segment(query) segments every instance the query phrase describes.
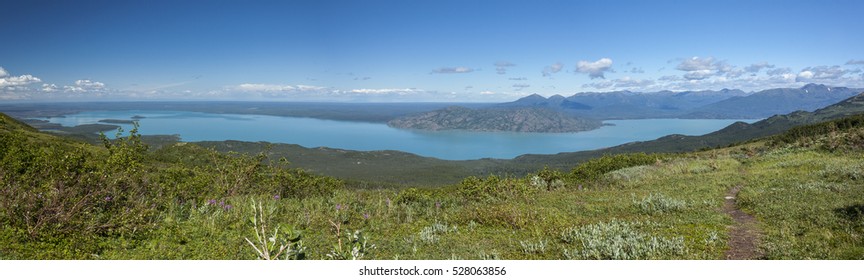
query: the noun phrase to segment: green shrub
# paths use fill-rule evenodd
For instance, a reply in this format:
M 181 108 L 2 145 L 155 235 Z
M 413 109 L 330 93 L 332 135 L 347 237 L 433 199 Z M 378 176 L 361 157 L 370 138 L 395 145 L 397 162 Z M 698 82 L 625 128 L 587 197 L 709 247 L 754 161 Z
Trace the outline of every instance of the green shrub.
M 634 200 L 633 203 L 642 213 L 649 214 L 653 214 L 675 212 L 685 209 L 687 205 L 685 201 L 680 200 L 667 197 L 662 194 L 656 194 L 652 193 L 638 201 Z
M 465 179 L 459 184 L 459 191 L 461 195 L 467 199 L 478 201 L 489 199 L 501 199 L 524 198 L 530 197 L 538 191 L 541 186 L 536 186 L 524 180 L 509 178 L 503 178 L 493 175 L 491 175 L 485 179 L 480 179 L 472 176 Z
M 564 257 L 568 259 L 605 259 L 622 260 L 645 259 L 666 259 L 684 256 L 686 250 L 683 237 L 668 238 L 646 235 L 635 228 L 638 224 L 618 221 L 614 221 L 607 223 L 602 222 L 595 224 L 565 229 L 561 234 L 561 238 L 565 243 L 576 245 L 575 249 L 564 249 Z
M 634 153 L 630 154 L 606 155 L 601 157 L 592 159 L 573 168 L 570 174 L 572 180 L 579 182 L 586 182 L 595 181 L 601 178 L 606 173 L 624 168 L 645 165 L 654 164 L 663 159 L 665 157 L 657 154 Z

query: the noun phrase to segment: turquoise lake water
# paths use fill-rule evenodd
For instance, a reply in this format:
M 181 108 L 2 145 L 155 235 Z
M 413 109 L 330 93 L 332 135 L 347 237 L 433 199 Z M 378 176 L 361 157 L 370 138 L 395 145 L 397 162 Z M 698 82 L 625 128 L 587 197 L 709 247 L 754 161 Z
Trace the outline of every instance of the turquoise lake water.
M 454 160 L 489 158 L 509 159 L 523 154 L 551 154 L 595 149 L 613 146 L 629 142 L 651 140 L 670 134 L 701 135 L 718 130 L 736 121 L 754 122 L 758 120 L 705 120 L 671 119 L 615 120 L 603 122 L 614 125 L 590 131 L 574 133 L 531 133 L 497 132 L 443 131 L 436 132 L 395 129 L 383 124 L 258 115 L 243 115 L 169 111 L 90 111 L 46 120 L 68 126 L 97 123 L 104 119 L 121 119 L 128 120 L 137 115 L 146 118 L 139 120 L 141 134 L 179 134 L 183 142 L 232 140 L 298 144 L 305 147 L 326 147 L 364 151 L 383 150 L 398 150 L 425 156 Z M 122 125 L 127 132 L 132 125 Z

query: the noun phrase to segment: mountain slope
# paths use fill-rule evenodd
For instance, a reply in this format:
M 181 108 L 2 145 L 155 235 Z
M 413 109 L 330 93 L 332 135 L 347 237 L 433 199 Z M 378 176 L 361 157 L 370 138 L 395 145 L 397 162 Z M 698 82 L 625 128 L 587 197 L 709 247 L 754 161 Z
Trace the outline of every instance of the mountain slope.
M 693 118 L 762 118 L 777 114 L 784 114 L 800 110 L 810 111 L 834 104 L 859 93 L 862 89 L 852 89 L 844 87 L 831 87 L 823 85 L 809 84 L 799 88 L 784 88 L 765 90 L 746 96 L 734 97 L 695 109 L 684 117 Z
M 723 89 L 719 91 L 696 91 L 674 92 L 670 91 L 650 92 L 645 93 L 625 91 L 605 92 L 590 92 L 578 93 L 568 97 L 557 95 L 547 98 L 534 94 L 512 102 L 498 104 L 497 107 L 513 108 L 518 107 L 540 107 L 564 112 L 576 116 L 599 119 L 657 118 L 664 117 L 672 117 L 686 113 L 692 109 L 737 96 L 747 95 L 743 91 Z
M 558 112 L 542 108 L 500 108 L 472 109 L 456 106 L 452 106 L 447 108 L 399 118 L 389 121 L 388 125 L 395 128 L 430 130 L 436 131 L 441 130 L 499 131 L 530 132 L 544 132 L 551 133 L 584 131 L 598 128 L 603 125 L 598 121 L 577 118 Z
M 568 97 L 554 96 L 547 99 L 536 94 L 511 102 L 495 105 L 499 107 L 513 108 L 518 107 L 535 107 L 552 109 L 576 116 L 597 119 L 681 118 L 705 118 L 750 119 L 763 118 L 778 114 L 785 114 L 800 110 L 811 111 L 828 106 L 855 95 L 863 90 L 843 87 L 832 87 L 819 84 L 809 84 L 799 88 L 778 88 L 765 90 L 749 94 L 739 90 L 724 89 L 717 91 L 694 91 L 674 92 L 670 91 L 646 92 L 617 91 L 611 92 L 588 92 L 578 93 Z
M 675 134 L 662 137 L 652 141 L 634 142 L 608 148 L 592 151 L 561 153 L 553 155 L 523 155 L 515 158 L 514 162 L 523 164 L 542 163 L 550 166 L 571 166 L 576 162 L 606 154 L 615 154 L 635 152 L 654 152 L 663 153 L 688 152 L 708 148 L 722 146 L 777 134 L 784 132 L 796 126 L 816 123 L 864 113 L 864 92 L 832 105 L 812 112 L 798 111 L 788 114 L 775 116 L 750 124 L 742 122 L 736 122 L 720 130 L 700 136 L 688 136 Z

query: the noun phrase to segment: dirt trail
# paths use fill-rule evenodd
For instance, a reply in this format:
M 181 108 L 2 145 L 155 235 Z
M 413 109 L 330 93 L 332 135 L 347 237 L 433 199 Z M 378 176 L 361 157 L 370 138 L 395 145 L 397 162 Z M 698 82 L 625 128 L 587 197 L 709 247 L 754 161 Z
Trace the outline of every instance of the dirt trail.
M 757 224 L 757 220 L 752 216 L 740 210 L 736 205 L 737 195 L 742 186 L 738 185 L 730 189 L 726 195 L 723 210 L 728 215 L 735 221 L 730 230 L 728 243 L 729 249 L 726 253 L 726 260 L 749 260 L 761 258 L 757 245 L 760 234 Z

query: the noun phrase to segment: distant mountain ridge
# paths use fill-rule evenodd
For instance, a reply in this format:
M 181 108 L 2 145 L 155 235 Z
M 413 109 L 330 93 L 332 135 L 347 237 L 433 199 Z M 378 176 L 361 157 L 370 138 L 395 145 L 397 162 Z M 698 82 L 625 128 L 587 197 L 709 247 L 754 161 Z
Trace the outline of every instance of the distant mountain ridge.
M 545 108 L 534 107 L 512 108 L 495 108 L 473 109 L 457 106 L 452 106 L 443 109 L 402 117 L 389 121 L 388 125 L 395 128 L 430 130 L 436 131 L 441 130 L 497 131 L 530 132 L 558 133 L 565 132 L 576 132 L 599 128 L 603 124 L 599 121 L 578 118 Z
M 551 165 L 560 164 L 569 164 L 602 154 L 616 154 L 634 152 L 654 152 L 667 153 L 688 152 L 702 149 L 728 145 L 740 142 L 782 133 L 796 126 L 812 124 L 860 114 L 864 114 L 864 91 L 853 96 L 829 106 L 810 112 L 800 110 L 788 114 L 776 115 L 754 123 L 736 122 L 720 130 L 700 136 L 690 136 L 675 134 L 662 137 L 655 140 L 630 143 L 594 151 L 566 152 L 553 155 L 523 155 L 514 159 L 515 162 L 526 163 L 542 163 Z
M 568 97 L 557 95 L 547 98 L 536 94 L 511 102 L 499 104 L 495 107 L 513 108 L 524 107 L 541 107 L 563 112 L 570 115 L 596 119 L 682 118 L 705 119 L 703 118 L 746 119 L 764 118 L 776 114 L 784 114 L 799 110 L 810 111 L 830 105 L 855 95 L 863 90 L 843 87 L 834 87 L 818 84 L 809 84 L 799 88 L 778 88 L 749 93 L 735 89 L 673 92 L 669 91 L 647 92 L 616 91 L 612 92 L 588 92 L 578 93 Z

